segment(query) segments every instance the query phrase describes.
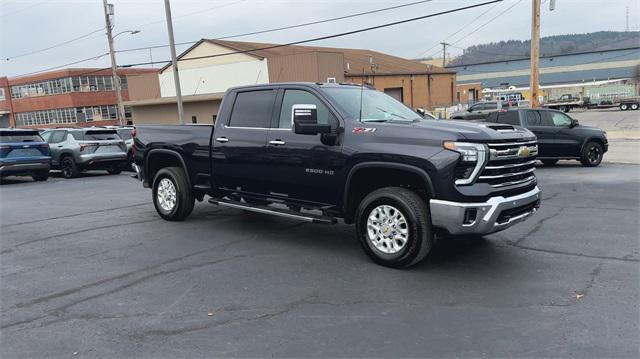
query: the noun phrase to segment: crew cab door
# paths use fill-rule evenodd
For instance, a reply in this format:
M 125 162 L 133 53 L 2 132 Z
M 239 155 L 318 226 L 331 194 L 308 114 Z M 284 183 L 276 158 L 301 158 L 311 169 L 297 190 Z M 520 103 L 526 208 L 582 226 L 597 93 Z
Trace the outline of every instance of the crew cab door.
M 327 142 L 326 137 L 320 134 L 308 135 L 294 133 L 292 123 L 292 105 L 311 104 L 316 105 L 319 124 L 331 124 L 333 131 L 337 131 L 340 125 L 338 118 L 331 109 L 329 104 L 321 99 L 318 95 L 304 89 L 281 89 L 278 97 L 276 109 L 277 114 L 268 133 L 267 146 L 267 153 L 269 165 L 267 170 L 270 196 L 302 202 L 309 202 L 334 205 L 340 203 L 343 194 L 344 164 L 339 139 Z
M 268 167 L 266 152 L 266 140 L 269 126 L 273 113 L 277 90 L 273 89 L 260 89 L 256 90 L 229 93 L 230 97 L 224 99 L 231 102 L 230 106 L 223 105 L 221 116 L 221 122 L 217 123 L 212 137 L 212 174 L 215 185 L 219 188 L 231 191 L 256 195 L 264 195 L 268 193 L 266 184 Z
M 580 136 L 572 125 L 572 119 L 567 115 L 558 111 L 545 111 L 546 115 L 550 117 L 551 121 L 556 129 L 555 137 L 555 141 L 557 149 L 557 156 L 566 157 L 579 157 L 582 145 L 583 138 Z
M 527 110 L 525 115 L 526 127 L 536 135 L 538 144 L 538 157 L 557 157 L 558 148 L 557 150 L 556 135 L 557 129 L 549 117 L 543 111 L 537 110 Z

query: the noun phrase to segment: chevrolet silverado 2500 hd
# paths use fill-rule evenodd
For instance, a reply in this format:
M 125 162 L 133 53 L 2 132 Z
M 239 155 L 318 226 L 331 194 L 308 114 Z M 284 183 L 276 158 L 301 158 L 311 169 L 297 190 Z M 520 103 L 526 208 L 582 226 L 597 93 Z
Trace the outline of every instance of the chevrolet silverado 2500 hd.
M 144 187 L 152 188 L 152 200 L 159 215 L 166 220 L 182 220 L 192 212 L 194 201 L 209 196 L 209 202 L 218 205 L 299 219 L 317 223 L 335 223 L 339 217 L 346 223 L 355 223 L 357 235 L 363 249 L 377 264 L 393 267 L 407 267 L 420 261 L 430 250 L 436 236 L 479 236 L 506 229 L 534 214 L 540 204 L 540 193 L 534 173 L 537 148 L 535 135 L 521 127 L 463 122 L 426 120 L 401 103 L 379 91 L 355 85 L 310 83 L 283 83 L 232 88 L 227 91 L 221 104 L 215 125 L 138 125 L 134 138 L 134 167 Z

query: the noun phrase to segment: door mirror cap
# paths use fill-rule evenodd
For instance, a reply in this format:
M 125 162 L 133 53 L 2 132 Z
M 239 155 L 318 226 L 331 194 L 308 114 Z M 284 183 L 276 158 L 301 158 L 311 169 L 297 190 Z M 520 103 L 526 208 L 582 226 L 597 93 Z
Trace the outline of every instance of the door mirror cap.
M 572 119 L 571 123 L 569 127 L 571 128 L 575 127 L 579 125 L 579 121 L 575 119 Z
M 330 133 L 332 127 L 328 124 L 318 124 L 317 119 L 317 107 L 313 104 L 297 104 L 292 106 L 292 120 L 294 129 L 294 133 L 298 134 L 311 135 Z

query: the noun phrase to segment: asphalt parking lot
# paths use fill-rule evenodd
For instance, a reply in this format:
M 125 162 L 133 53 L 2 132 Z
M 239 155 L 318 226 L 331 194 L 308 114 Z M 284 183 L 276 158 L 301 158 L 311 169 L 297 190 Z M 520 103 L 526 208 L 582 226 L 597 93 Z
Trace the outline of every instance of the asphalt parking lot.
M 554 168 L 539 168 L 537 172 L 543 193 L 542 209 L 530 220 L 480 241 L 439 244 L 423 263 L 410 270 L 394 270 L 374 265 L 360 250 L 350 225 L 325 226 L 200 204 L 186 222 L 172 223 L 159 219 L 150 201 L 150 192 L 126 174 L 110 176 L 95 172 L 73 180 L 54 178 L 43 184 L 17 178 L 0 188 L 1 212 L 0 271 L 1 308 L 0 341 L 3 358 L 33 357 L 335 357 L 639 357 L 640 250 L 639 246 L 640 166 L 606 163 L 594 169 L 569 162 Z

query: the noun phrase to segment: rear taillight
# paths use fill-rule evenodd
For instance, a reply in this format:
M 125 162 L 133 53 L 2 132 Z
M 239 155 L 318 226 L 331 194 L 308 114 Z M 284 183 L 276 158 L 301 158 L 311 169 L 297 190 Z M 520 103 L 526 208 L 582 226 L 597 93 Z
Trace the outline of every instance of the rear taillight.
M 99 145 L 96 143 L 82 143 L 84 144 L 80 144 L 80 151 L 84 151 L 87 150 L 97 147 Z

